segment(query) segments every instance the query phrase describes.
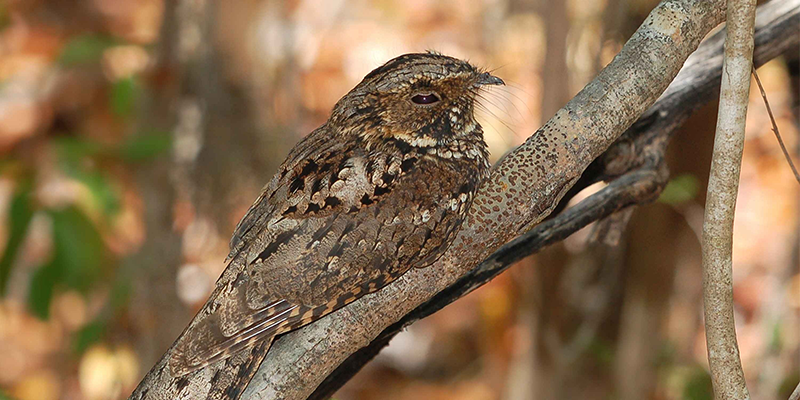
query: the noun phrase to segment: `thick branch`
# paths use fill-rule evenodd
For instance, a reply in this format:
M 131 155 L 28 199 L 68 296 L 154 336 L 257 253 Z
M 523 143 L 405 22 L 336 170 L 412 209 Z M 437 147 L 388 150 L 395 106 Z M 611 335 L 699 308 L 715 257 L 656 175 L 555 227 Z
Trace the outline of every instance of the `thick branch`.
M 752 64 L 756 1 L 752 0 L 728 0 L 727 29 L 716 134 L 707 194 L 703 232 L 703 283 L 706 338 L 710 370 L 716 399 L 749 399 L 737 343 L 734 320 L 732 274 L 732 253 L 734 217 L 743 149 Z

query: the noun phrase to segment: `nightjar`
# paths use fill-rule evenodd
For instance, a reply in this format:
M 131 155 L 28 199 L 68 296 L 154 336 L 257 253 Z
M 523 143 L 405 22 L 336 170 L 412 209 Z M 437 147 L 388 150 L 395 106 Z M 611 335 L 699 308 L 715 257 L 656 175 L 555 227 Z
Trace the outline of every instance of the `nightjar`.
M 169 362 L 172 376 L 181 376 L 249 347 L 262 346 L 263 350 L 254 362 L 257 367 L 275 335 L 301 327 L 369 293 L 377 291 L 413 267 L 424 268 L 437 260 L 454 238 L 481 180 L 489 173 L 488 153 L 481 128 L 473 114 L 476 98 L 483 85 L 502 85 L 504 81 L 459 59 L 433 53 L 399 55 L 371 72 L 336 104 L 328 121 L 305 138 L 294 148 L 235 229 L 230 245 L 229 263 L 209 299 L 174 346 Z

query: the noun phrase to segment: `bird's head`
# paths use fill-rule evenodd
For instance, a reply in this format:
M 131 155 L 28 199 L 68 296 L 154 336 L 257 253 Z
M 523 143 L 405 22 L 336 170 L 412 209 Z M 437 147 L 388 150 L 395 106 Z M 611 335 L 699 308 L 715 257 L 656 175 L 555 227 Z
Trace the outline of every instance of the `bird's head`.
M 405 54 L 391 60 L 367 74 L 363 80 L 337 103 L 329 121 L 339 132 L 347 132 L 361 136 L 365 140 L 392 140 L 404 142 L 417 147 L 429 147 L 448 142 L 462 135 L 474 133 L 479 127 L 473 116 L 475 98 L 484 85 L 504 85 L 501 79 L 462 60 L 436 53 L 429 52 Z

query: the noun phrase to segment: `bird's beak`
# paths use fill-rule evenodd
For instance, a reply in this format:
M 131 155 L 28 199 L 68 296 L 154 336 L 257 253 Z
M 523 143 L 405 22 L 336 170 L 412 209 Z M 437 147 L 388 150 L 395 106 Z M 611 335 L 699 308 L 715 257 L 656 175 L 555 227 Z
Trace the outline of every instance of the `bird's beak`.
M 498 77 L 494 76 L 487 72 L 483 72 L 478 76 L 477 85 L 505 85 L 504 81 Z

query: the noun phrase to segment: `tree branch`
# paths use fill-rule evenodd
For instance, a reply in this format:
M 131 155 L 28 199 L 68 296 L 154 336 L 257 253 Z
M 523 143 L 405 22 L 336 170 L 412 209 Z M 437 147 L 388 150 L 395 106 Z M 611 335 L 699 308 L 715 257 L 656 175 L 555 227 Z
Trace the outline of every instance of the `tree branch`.
M 792 393 L 789 398 L 789 400 L 800 400 L 800 383 L 798 383 L 798 384 Z
M 728 0 L 725 48 L 717 125 L 707 195 L 702 244 L 704 277 L 703 284 L 706 339 L 710 370 L 716 399 L 750 399 L 741 364 L 735 329 L 733 303 L 732 262 L 733 227 L 745 133 L 745 123 L 749 98 L 754 40 L 756 0 Z

